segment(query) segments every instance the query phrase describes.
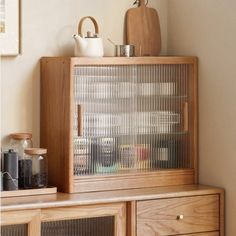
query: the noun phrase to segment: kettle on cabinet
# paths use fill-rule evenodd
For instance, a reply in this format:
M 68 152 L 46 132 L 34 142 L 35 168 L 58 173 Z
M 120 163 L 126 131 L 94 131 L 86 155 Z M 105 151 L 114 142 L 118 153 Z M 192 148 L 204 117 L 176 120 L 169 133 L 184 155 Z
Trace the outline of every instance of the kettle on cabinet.
M 90 16 L 86 16 L 81 19 L 78 26 L 78 34 L 74 35 L 73 37 L 75 41 L 75 56 L 82 57 L 103 57 L 104 53 L 103 44 L 102 38 L 99 37 L 99 28 L 97 22 L 94 18 Z M 83 23 L 86 19 L 90 19 L 93 23 L 95 28 L 95 33 L 88 31 L 86 36 L 82 33 L 82 29 Z

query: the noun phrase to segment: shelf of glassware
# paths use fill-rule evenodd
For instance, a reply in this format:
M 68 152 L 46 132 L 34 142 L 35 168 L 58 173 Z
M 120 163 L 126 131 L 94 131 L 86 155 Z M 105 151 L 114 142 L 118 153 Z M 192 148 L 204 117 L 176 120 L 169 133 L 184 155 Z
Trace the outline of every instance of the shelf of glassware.
M 188 109 L 187 96 L 179 96 L 180 101 L 174 101 L 165 100 L 164 103 L 156 101 L 148 106 L 140 102 L 128 104 L 127 103 L 121 104 L 120 99 L 103 101 L 99 100 L 94 101 L 89 99 L 82 102 L 78 100 L 79 104 L 75 102 L 74 131 L 74 176 L 85 176 L 98 174 L 102 175 L 131 173 L 147 171 L 154 171 L 162 169 L 180 169 L 193 167 L 189 153 Z

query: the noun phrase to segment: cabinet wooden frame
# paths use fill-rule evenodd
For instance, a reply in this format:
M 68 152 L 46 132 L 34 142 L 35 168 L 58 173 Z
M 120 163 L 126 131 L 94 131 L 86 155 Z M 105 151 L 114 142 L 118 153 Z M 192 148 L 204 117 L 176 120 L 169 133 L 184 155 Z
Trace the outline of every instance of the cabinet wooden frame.
M 7 226 L 14 225 L 27 224 L 28 232 L 28 236 L 41 236 L 41 222 L 62 221 L 66 220 L 79 219 L 84 219 L 110 216 L 114 216 L 114 236 L 124 236 L 126 231 L 126 203 L 114 203 L 112 204 L 104 204 L 83 206 L 71 207 L 65 207 L 51 208 L 39 210 L 12 211 L 6 212 L 2 212 L 1 217 L 1 226 Z
M 102 58 L 82 58 L 60 57 L 46 57 L 41 59 L 41 82 L 40 135 L 40 146 L 48 149 L 49 170 L 49 183 L 53 186 L 57 186 L 59 191 L 71 193 L 82 192 L 98 191 L 150 187 L 190 184 L 198 184 L 198 136 L 197 132 L 198 126 L 198 107 L 197 98 L 198 94 L 197 87 L 197 57 L 145 57 L 123 58 L 104 57 Z M 185 64 L 190 65 L 190 74 L 191 80 L 189 88 L 191 95 L 190 101 L 191 109 L 190 121 L 188 119 L 188 125 L 190 137 L 190 154 L 193 165 L 193 169 L 175 169 L 169 170 L 151 171 L 143 173 L 131 173 L 119 175 L 114 174 L 109 176 L 103 175 L 84 176 L 78 177 L 73 175 L 73 135 L 74 87 L 74 80 L 73 71 L 75 66 L 82 65 L 158 65 L 162 65 Z
M 97 218 L 102 217 L 113 216 L 114 218 L 114 236 L 124 236 L 126 231 L 126 203 L 115 203 L 111 204 L 108 204 L 92 205 L 72 207 L 62 207 L 56 208 L 42 209 L 41 216 L 41 222 L 62 221 L 67 220 L 82 219 Z
M 225 236 L 224 229 L 225 220 L 224 217 L 225 206 L 224 197 L 224 190 L 220 188 L 216 188 L 198 185 L 184 185 L 180 186 L 174 186 L 154 188 L 148 188 L 87 193 L 72 194 L 58 193 L 54 196 L 49 195 L 39 196 L 8 198 L 2 199 L 2 214 L 1 225 L 30 224 L 31 232 L 37 232 L 36 229 L 40 230 L 40 222 L 52 222 L 56 221 L 108 216 L 113 216 L 116 230 L 116 235 L 139 236 L 140 228 L 146 222 L 153 225 L 152 230 L 157 229 L 163 235 L 168 231 L 164 226 L 173 228 L 174 233 L 181 232 L 183 236 Z M 177 222 L 176 215 L 183 214 L 182 222 Z M 142 221 L 139 227 L 140 219 L 140 215 Z M 30 236 L 34 235 L 39 236 L 39 234 L 32 234 Z M 154 220 L 149 220 L 150 217 Z
M 136 201 L 132 201 L 127 203 L 127 226 L 126 235 L 129 236 L 137 236 L 137 203 Z
M 225 191 L 221 189 L 220 194 L 219 192 L 220 200 L 220 204 L 219 208 L 220 212 L 220 236 L 225 236 Z
M 41 234 L 41 229 L 40 214 L 40 210 L 26 210 L 24 211 L 16 211 L 2 212 L 1 215 L 1 226 L 19 225 L 23 224 L 27 224 L 28 232 L 28 236 L 40 236 Z

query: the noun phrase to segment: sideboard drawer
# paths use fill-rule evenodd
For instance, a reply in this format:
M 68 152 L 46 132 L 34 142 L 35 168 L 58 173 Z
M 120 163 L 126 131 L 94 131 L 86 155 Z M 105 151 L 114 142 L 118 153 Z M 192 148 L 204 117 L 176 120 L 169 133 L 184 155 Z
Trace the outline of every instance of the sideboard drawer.
M 141 201 L 137 202 L 137 236 L 155 236 L 159 235 L 164 236 L 170 235 L 185 234 L 205 232 L 215 231 L 219 231 L 219 221 L 220 223 L 219 214 L 219 195 L 209 195 L 189 197 L 175 198 L 164 199 L 145 201 Z

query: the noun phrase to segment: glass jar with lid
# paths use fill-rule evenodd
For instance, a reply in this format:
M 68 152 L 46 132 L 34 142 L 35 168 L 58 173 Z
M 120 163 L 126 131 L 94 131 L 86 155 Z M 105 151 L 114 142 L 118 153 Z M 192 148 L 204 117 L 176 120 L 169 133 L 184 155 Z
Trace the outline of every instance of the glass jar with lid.
M 28 148 L 24 150 L 25 154 L 23 162 L 24 160 L 24 165 L 22 165 L 23 169 L 24 177 L 24 187 L 25 189 L 32 188 L 43 188 L 47 187 L 48 183 L 48 170 L 47 153 L 47 149 L 37 148 Z
M 27 148 L 32 148 L 33 144 L 32 143 L 32 134 L 28 133 L 14 133 L 10 135 L 10 149 L 12 149 L 16 152 L 18 153 L 18 157 L 20 160 L 23 159 L 24 155 L 24 150 Z

